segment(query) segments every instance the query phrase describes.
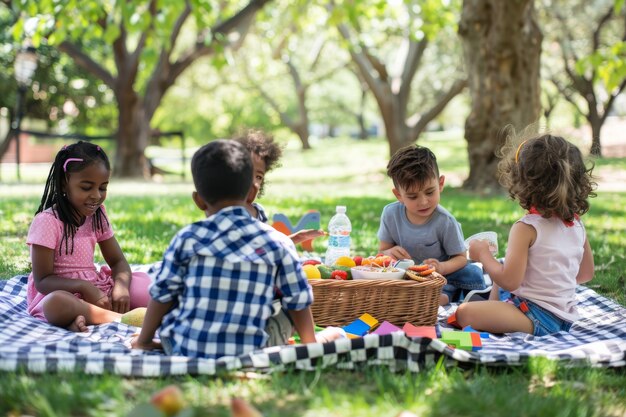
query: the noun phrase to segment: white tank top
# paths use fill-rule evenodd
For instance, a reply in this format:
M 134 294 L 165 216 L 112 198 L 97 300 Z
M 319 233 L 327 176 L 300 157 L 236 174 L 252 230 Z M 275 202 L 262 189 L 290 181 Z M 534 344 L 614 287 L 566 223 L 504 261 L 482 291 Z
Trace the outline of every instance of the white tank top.
M 519 288 L 511 293 L 533 302 L 567 321 L 573 322 L 578 319 L 575 296 L 576 281 L 583 255 L 586 232 L 584 226 L 580 220 L 575 220 L 572 226 L 568 226 L 559 218 L 546 219 L 536 214 L 527 214 L 519 221 L 534 227 L 537 233 L 536 241 L 529 249 L 527 265 L 524 278 Z

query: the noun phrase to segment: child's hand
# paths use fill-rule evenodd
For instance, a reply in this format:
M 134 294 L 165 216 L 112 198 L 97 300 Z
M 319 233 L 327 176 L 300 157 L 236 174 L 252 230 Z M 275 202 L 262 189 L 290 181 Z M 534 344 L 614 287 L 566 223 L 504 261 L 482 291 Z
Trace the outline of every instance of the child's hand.
M 110 310 L 111 308 L 111 303 L 107 294 L 106 294 L 90 282 L 83 281 L 83 288 L 81 294 L 84 300 L 85 301 L 96 306 Z
M 395 246 L 389 249 L 382 251 L 383 254 L 391 257 L 397 260 L 400 259 L 411 259 L 411 255 L 402 247 L 398 245 Z
M 315 238 L 327 235 L 326 231 L 319 229 L 320 230 L 310 229 L 303 229 L 289 236 L 295 245 L 296 244 L 301 243 L 308 240 L 315 239 Z
M 142 343 L 138 340 L 140 335 L 136 334 L 134 335 L 133 335 L 130 342 L 130 346 L 132 349 L 151 350 L 155 350 L 162 349 L 162 346 L 160 342 L 156 342 L 152 340 L 151 339 L 149 343 Z
M 442 265 L 440 261 L 434 258 L 427 258 L 429 259 L 424 259 L 421 264 L 429 265 L 430 267 L 435 269 L 435 271 L 442 275 L 446 275 L 442 270 Z
M 105 294 L 93 304 L 97 306 L 107 310 L 111 310 L 112 309 L 112 305 L 108 295 Z
M 114 286 L 111 294 L 112 302 L 112 310 L 122 314 L 127 312 L 130 308 L 130 299 L 129 290 L 126 286 L 117 282 Z
M 470 260 L 479 261 L 485 256 L 492 257 L 489 247 L 489 241 L 480 239 L 476 239 L 469 242 L 469 251 L 468 251 Z

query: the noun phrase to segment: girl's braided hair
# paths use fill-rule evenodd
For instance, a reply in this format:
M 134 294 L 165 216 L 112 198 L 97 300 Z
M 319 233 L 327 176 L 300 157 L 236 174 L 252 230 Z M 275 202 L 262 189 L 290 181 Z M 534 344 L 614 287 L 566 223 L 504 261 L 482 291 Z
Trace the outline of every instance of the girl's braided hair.
M 74 237 L 78 228 L 81 224 L 82 220 L 81 216 L 68 200 L 64 191 L 67 185 L 68 175 L 74 172 L 78 172 L 95 163 L 102 163 L 110 172 L 110 162 L 105 152 L 98 146 L 89 142 L 81 141 L 64 147 L 58 152 L 50 169 L 41 201 L 35 215 L 51 207 L 54 214 L 64 225 L 63 236 L 59 249 L 59 254 L 65 241 L 65 254 L 73 253 L 74 245 Z M 103 231 L 103 222 L 109 223 L 100 206 L 93 216 L 93 231 Z

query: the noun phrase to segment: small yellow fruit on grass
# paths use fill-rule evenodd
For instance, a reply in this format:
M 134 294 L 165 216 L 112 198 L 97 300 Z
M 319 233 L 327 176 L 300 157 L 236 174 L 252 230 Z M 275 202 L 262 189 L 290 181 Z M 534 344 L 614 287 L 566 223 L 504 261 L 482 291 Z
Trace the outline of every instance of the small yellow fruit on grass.
M 346 256 L 340 256 L 334 263 L 334 265 L 341 266 L 351 267 L 355 267 L 356 266 L 356 262 L 350 257 Z
M 150 401 L 155 407 L 163 412 L 167 416 L 174 416 L 186 406 L 183 394 L 179 387 L 175 385 L 168 385 L 153 395 Z
M 314 265 L 303 265 L 303 270 L 305 273 L 308 279 L 321 279 L 321 274 L 317 267 Z

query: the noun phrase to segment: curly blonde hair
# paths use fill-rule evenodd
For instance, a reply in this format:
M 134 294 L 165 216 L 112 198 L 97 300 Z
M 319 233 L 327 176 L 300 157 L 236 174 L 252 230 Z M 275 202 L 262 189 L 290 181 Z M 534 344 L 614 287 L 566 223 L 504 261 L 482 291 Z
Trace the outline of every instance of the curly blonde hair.
M 587 198 L 596 196 L 594 191 L 597 186 L 592 177 L 593 163 L 587 165 L 580 150 L 573 144 L 561 137 L 545 133 L 530 135 L 526 133 L 517 136 L 513 131 L 508 138 L 500 153 L 501 160 L 498 165 L 500 183 L 508 189 L 509 195 L 520 203 L 521 207 L 527 210 L 534 208 L 545 218 L 556 216 L 566 221 L 571 221 L 587 212 L 590 206 Z

